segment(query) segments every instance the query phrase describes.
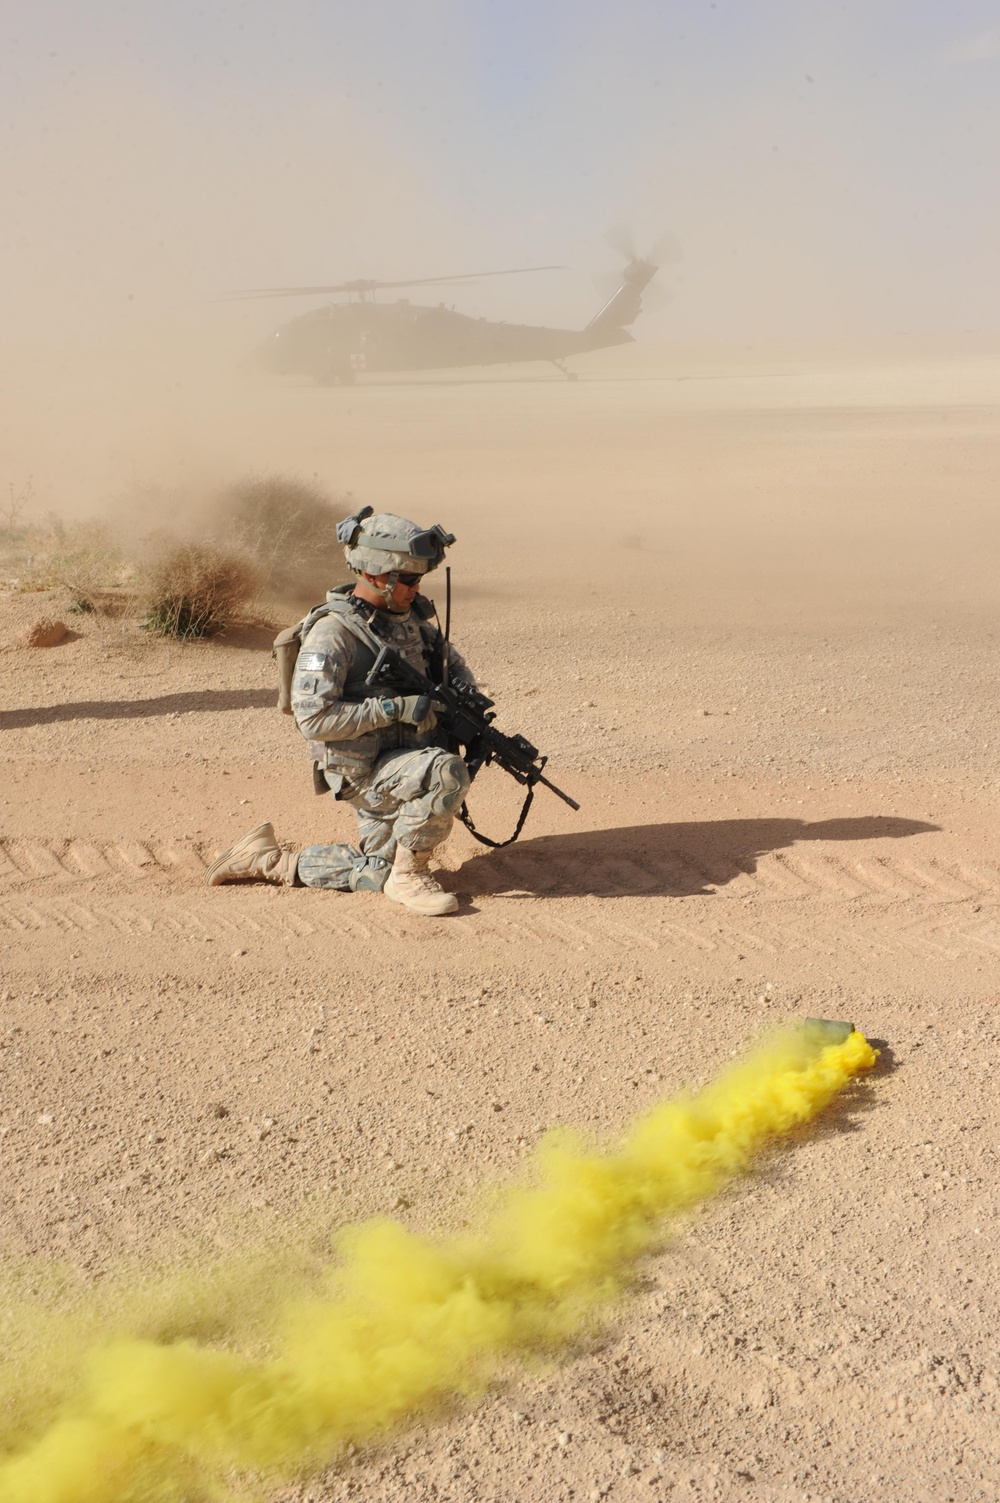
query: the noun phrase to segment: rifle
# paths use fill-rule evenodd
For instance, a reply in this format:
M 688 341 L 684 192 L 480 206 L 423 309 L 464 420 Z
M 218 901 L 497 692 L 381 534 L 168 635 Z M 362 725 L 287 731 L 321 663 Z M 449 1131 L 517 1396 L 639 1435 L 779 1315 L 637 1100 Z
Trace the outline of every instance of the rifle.
M 442 718 L 445 729 L 456 744 L 464 749 L 464 758 L 473 779 L 482 767 L 494 763 L 528 790 L 514 833 L 506 841 L 495 841 L 476 830 L 464 802 L 459 815 L 476 840 L 497 850 L 516 841 L 525 823 L 538 784 L 542 785 L 576 811 L 581 806 L 543 775 L 547 759 L 523 736 L 517 734 L 508 736 L 494 728 L 493 701 L 465 682 L 438 685 L 415 669 L 392 648 L 385 645 L 380 651 L 366 679 L 366 686 L 383 693 L 426 695 L 430 702 L 443 707 Z

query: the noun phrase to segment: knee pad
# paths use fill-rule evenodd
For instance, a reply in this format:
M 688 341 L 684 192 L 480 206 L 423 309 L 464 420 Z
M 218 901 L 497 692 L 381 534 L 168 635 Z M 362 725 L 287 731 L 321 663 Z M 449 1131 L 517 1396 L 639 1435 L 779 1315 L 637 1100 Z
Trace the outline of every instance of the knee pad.
M 380 856 L 360 856 L 355 862 L 349 877 L 349 887 L 351 891 L 381 891 L 384 887 L 391 869 L 389 862 Z
M 439 760 L 435 769 L 439 792 L 435 800 L 443 810 L 451 812 L 461 803 L 469 789 L 471 781 L 466 764 L 459 755 L 445 754 Z

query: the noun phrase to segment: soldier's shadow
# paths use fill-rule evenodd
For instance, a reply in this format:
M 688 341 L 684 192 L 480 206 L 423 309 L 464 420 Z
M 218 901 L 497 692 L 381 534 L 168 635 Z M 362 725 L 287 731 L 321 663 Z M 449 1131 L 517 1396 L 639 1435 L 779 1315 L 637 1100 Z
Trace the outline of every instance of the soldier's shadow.
M 788 818 L 700 821 L 631 826 L 528 838 L 507 849 L 467 859 L 456 875 L 455 887 L 472 897 L 488 894 L 638 896 L 706 896 L 741 875 L 756 872 L 758 858 L 806 842 L 830 843 L 893 840 L 937 831 L 942 827 L 922 821 L 891 816 L 871 815 L 811 822 Z

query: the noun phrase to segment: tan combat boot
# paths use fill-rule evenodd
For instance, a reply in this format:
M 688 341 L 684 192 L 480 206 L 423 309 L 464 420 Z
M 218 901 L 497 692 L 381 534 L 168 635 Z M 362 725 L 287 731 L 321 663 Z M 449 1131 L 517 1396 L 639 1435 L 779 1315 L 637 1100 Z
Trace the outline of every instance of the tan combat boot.
M 298 857 L 298 852 L 285 852 L 277 843 L 272 825 L 268 822 L 260 825 L 221 854 L 208 868 L 204 877 L 205 884 L 210 886 L 239 881 L 259 879 L 289 885 L 295 882 Z
M 432 850 L 416 851 L 400 845 L 396 851 L 392 868 L 383 890 L 386 897 L 401 904 L 416 913 L 427 916 L 439 916 L 453 912 L 458 908 L 458 901 L 455 895 L 444 890 L 427 869 Z

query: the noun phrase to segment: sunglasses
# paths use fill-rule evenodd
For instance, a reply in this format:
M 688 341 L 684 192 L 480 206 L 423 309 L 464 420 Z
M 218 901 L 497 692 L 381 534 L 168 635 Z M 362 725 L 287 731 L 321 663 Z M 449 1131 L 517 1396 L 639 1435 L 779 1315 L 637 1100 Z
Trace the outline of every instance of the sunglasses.
M 397 573 L 397 582 L 407 588 L 411 588 L 417 585 L 421 581 L 422 573 Z

